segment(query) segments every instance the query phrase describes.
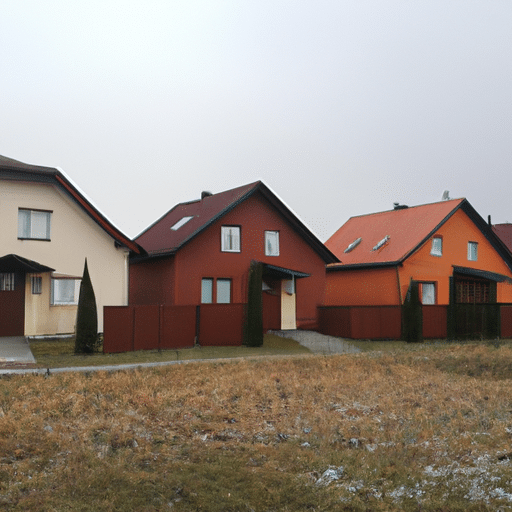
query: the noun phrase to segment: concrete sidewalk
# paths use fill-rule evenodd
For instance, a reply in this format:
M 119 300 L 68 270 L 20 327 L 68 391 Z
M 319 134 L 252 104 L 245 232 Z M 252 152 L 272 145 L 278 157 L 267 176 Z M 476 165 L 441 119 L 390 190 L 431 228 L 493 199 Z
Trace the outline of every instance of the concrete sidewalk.
M 22 336 L 15 336 L 11 337 L 0 337 L 0 365 L 16 363 L 17 364 L 26 365 L 35 364 L 36 361 L 30 349 L 30 346 L 26 337 Z
M 315 331 L 297 330 L 276 330 L 268 332 L 278 336 L 293 339 L 316 354 L 321 354 L 328 355 L 337 354 L 358 353 L 362 351 L 341 338 L 321 334 Z

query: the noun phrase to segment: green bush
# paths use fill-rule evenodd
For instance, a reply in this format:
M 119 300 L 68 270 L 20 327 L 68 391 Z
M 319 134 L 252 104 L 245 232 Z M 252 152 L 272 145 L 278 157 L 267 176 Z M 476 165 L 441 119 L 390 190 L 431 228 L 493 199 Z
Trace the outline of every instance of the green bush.
M 83 276 L 81 283 L 78 306 L 76 326 L 75 353 L 81 354 L 88 353 L 92 353 L 96 351 L 99 345 L 97 311 L 95 296 L 89 273 L 86 258 L 85 262 Z
M 408 342 L 419 342 L 423 341 L 423 329 L 422 306 L 419 296 L 419 283 L 411 279 L 408 291 L 402 309 L 402 338 Z
M 261 262 L 252 261 L 249 269 L 248 288 L 248 295 L 244 333 L 244 344 L 250 347 L 259 347 L 263 345 L 263 327 L 262 280 L 263 266 Z

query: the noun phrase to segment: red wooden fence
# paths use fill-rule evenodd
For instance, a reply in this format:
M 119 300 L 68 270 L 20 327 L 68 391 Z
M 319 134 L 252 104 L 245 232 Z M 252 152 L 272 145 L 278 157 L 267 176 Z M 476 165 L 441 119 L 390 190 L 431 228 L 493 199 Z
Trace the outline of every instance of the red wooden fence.
M 203 346 L 226 345 L 242 345 L 243 337 L 244 304 L 210 304 L 198 306 L 141 305 L 135 306 L 104 306 L 104 333 L 103 352 L 108 353 L 155 349 L 176 349 L 193 347 L 196 340 Z

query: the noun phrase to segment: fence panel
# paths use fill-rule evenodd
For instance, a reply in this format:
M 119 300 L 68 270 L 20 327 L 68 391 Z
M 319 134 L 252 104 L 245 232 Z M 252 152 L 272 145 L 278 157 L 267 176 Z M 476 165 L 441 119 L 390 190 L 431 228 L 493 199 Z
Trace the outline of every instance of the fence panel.
M 104 332 L 103 353 L 110 353 L 133 351 L 134 319 L 134 306 L 104 306 Z
M 423 339 L 445 339 L 447 336 L 447 323 L 448 305 L 422 305 L 423 319 Z
M 134 350 L 145 350 L 158 349 L 159 347 L 160 330 L 159 325 L 159 305 L 139 305 L 134 307 L 135 318 L 134 327 Z
M 172 306 L 164 305 L 160 307 L 161 336 L 160 343 L 160 349 L 170 349 L 189 348 L 194 346 L 196 334 L 196 306 L 192 305 L 188 306 Z
M 318 313 L 318 327 L 320 332 L 326 335 L 349 338 L 351 333 L 350 322 L 350 308 L 346 307 L 320 307 Z
M 366 307 L 357 307 L 351 308 L 351 337 L 355 339 L 400 339 L 401 335 L 401 310 L 400 306 L 370 306 Z
M 502 305 L 500 309 L 501 315 L 501 338 L 512 338 L 512 305 Z
M 199 343 L 204 346 L 240 346 L 243 342 L 244 304 L 202 304 L 200 308 L 199 334 L 198 337 Z

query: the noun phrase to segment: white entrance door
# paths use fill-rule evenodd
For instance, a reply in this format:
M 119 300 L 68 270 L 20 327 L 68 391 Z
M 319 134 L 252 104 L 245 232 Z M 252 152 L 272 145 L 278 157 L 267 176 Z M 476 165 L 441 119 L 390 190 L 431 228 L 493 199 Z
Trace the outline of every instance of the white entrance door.
M 281 329 L 296 329 L 296 302 L 295 283 L 293 278 L 289 280 L 281 280 Z

